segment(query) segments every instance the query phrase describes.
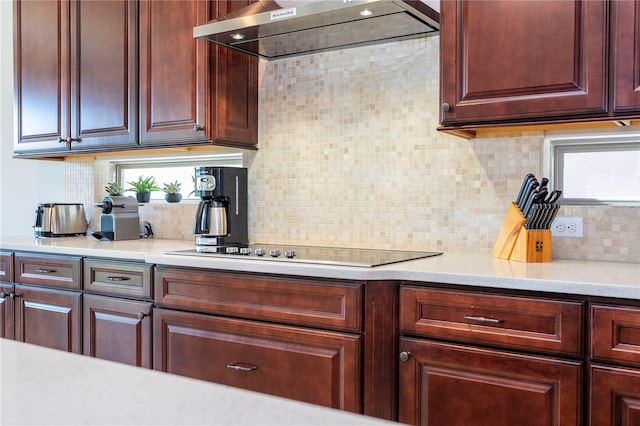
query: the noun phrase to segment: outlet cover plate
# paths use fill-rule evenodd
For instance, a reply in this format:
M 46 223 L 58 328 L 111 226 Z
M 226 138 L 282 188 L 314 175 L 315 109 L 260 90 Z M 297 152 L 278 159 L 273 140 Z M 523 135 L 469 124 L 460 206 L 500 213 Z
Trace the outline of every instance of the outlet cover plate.
M 583 238 L 583 218 L 567 217 L 556 217 L 551 226 L 552 236 L 557 237 L 562 237 Z

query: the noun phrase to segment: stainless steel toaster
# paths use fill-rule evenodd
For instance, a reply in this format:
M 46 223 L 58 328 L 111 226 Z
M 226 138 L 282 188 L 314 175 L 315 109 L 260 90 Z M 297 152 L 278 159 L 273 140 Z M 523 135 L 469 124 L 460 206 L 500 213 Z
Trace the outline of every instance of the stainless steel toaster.
M 34 233 L 36 237 L 55 237 L 85 235 L 87 230 L 87 221 L 83 204 L 79 203 L 39 203 L 35 215 Z

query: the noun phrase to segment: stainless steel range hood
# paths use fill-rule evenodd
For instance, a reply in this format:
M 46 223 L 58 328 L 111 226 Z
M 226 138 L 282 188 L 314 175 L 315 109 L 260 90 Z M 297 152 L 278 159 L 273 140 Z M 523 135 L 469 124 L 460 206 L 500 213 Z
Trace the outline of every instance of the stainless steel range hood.
M 221 18 L 193 29 L 194 37 L 204 39 L 270 60 L 330 50 L 334 50 L 438 34 L 439 26 L 439 13 L 422 1 L 382 0 L 328 0 L 323 1 L 279 0 L 262 0 Z

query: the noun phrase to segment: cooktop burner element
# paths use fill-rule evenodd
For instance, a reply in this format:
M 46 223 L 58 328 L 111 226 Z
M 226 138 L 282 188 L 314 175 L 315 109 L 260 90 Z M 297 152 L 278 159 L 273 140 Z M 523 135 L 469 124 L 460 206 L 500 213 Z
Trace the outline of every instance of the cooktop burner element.
M 426 252 L 348 248 L 309 246 L 251 244 L 247 246 L 198 246 L 194 249 L 166 252 L 166 254 L 197 256 L 222 257 L 234 257 L 258 260 L 263 260 L 321 264 L 363 267 L 372 267 L 441 255 L 441 252 Z

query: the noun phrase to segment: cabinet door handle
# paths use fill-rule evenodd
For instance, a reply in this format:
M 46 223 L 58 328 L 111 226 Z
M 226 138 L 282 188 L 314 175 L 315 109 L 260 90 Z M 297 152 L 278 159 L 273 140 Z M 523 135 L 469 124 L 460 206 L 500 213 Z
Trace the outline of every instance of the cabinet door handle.
M 465 315 L 464 318 L 466 320 L 479 322 L 494 323 L 502 323 L 505 321 L 502 319 L 498 319 L 482 317 L 471 316 L 469 315 Z
M 399 356 L 400 360 L 404 362 L 408 361 L 411 355 L 411 353 L 407 351 L 402 351 Z
M 442 106 L 442 111 L 445 112 L 451 112 L 451 107 L 449 103 L 443 103 Z
M 4 301 L 7 295 L 3 292 L 0 292 L 0 301 Z
M 76 138 L 72 138 L 74 137 L 70 138 L 69 137 L 69 141 L 70 143 L 74 142 L 79 143 L 81 142 L 81 138 L 80 137 Z
M 122 276 L 107 276 L 105 279 L 109 281 L 119 282 L 126 281 L 130 280 L 131 278 L 130 277 Z
M 205 128 L 196 123 L 194 126 L 194 131 L 199 132 L 199 131 L 203 131 L 204 129 Z
M 39 269 L 35 269 L 35 272 L 45 274 L 55 273 L 57 271 L 55 270 L 42 269 L 38 268 Z
M 257 366 L 247 365 L 242 365 L 234 362 L 230 362 L 232 363 L 227 364 L 227 368 L 245 372 L 255 371 L 258 367 Z
M 137 316 L 138 320 L 141 320 L 148 316 L 150 314 L 143 312 L 139 312 L 139 314 Z
M 9 295 L 12 300 L 16 298 L 17 297 L 21 296 L 19 295 L 14 292 L 11 292 L 13 293 L 9 293 L 11 294 Z

